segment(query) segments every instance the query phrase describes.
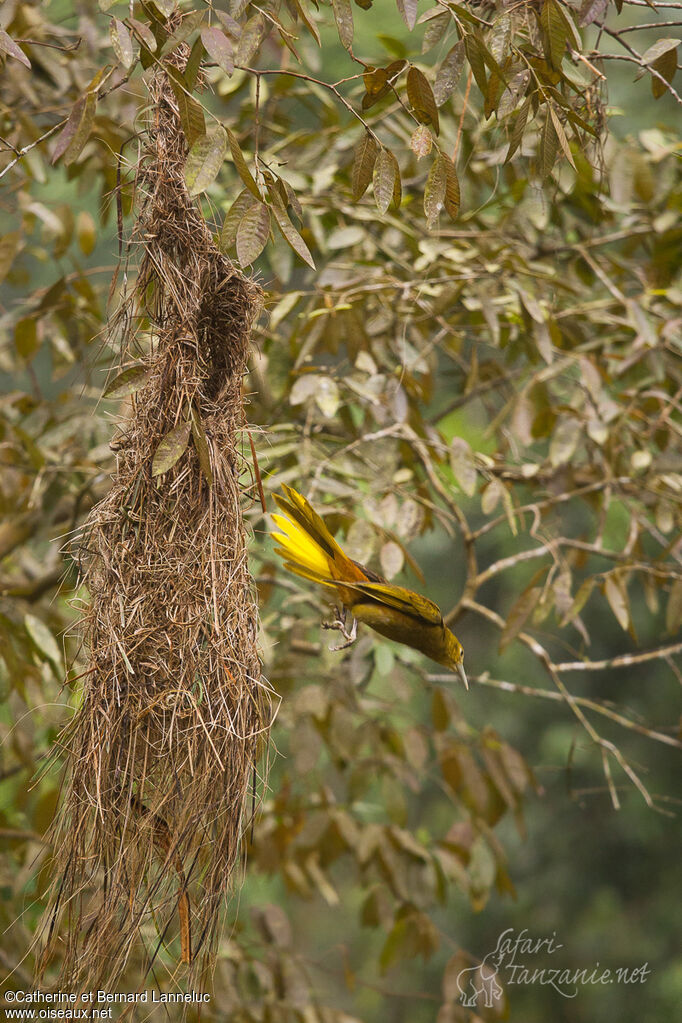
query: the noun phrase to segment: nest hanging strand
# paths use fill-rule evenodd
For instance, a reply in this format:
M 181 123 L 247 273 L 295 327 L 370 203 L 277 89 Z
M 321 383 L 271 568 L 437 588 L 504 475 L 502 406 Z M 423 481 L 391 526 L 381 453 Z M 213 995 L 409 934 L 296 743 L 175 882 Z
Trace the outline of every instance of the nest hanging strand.
M 132 399 L 132 414 L 117 445 L 117 469 L 109 495 L 92 511 L 79 539 L 91 601 L 82 621 L 90 661 L 81 706 L 62 739 L 70 773 L 53 836 L 58 881 L 51 907 L 46 955 L 63 952 L 61 982 L 68 987 L 113 987 L 130 961 L 140 965 L 140 940 L 147 971 L 160 953 L 174 970 L 179 959 L 190 960 L 195 981 L 212 964 L 228 888 L 239 854 L 251 778 L 266 743 L 272 713 L 269 689 L 262 680 L 256 644 L 257 610 L 241 510 L 239 439 L 243 425 L 242 386 L 252 322 L 260 307 L 261 293 L 217 250 L 199 209 L 188 195 L 182 174 L 187 151 L 174 95 L 163 69 L 150 79 L 152 110 L 138 181 L 143 198 L 133 236 L 141 255 L 134 307 L 122 310 L 121 322 L 132 323 L 124 348 L 132 354 L 141 339 L 135 334 L 144 316 L 149 325 L 148 382 Z M 175 465 L 159 478 L 152 477 L 152 457 L 162 439 L 177 427 L 187 446 Z M 189 51 L 182 45 L 167 60 L 182 69 Z

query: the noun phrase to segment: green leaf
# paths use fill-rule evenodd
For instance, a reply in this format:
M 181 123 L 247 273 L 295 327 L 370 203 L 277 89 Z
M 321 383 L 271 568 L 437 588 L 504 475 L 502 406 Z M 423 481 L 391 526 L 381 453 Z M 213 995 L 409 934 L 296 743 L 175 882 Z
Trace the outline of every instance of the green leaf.
M 663 54 L 675 51 L 680 44 L 680 40 L 675 38 L 664 38 L 651 45 L 643 54 L 641 59 L 643 64 L 650 66 L 654 64 Z
M 40 348 L 40 342 L 38 338 L 36 319 L 32 317 L 27 317 L 17 321 L 14 330 L 14 342 L 17 353 L 25 362 L 30 362 Z
M 397 160 L 391 152 L 382 147 L 375 162 L 373 178 L 374 194 L 377 207 L 382 214 L 386 213 L 393 198 L 397 175 L 399 176 Z
M 166 434 L 158 445 L 152 461 L 152 476 L 157 477 L 171 469 L 179 460 L 187 449 L 191 428 L 191 422 L 187 421 L 179 424 Z
M 505 164 L 509 162 L 521 143 L 528 117 L 531 105 L 531 101 L 528 97 L 514 118 L 511 129 L 509 145 L 505 159 Z
M 31 614 L 26 614 L 24 618 L 24 624 L 27 632 L 37 650 L 51 662 L 57 674 L 60 675 L 63 671 L 63 664 L 62 653 L 51 631 L 42 620 Z
M 351 175 L 353 200 L 357 201 L 361 198 L 371 181 L 375 162 L 379 151 L 379 147 L 374 137 L 366 131 L 355 150 L 354 160 Z
M 626 587 L 619 575 L 611 574 L 606 577 L 603 586 L 603 591 L 614 614 L 619 624 L 624 631 L 627 631 L 630 623 L 630 618 L 629 605 Z
M 234 201 L 226 215 L 224 221 L 220 236 L 219 245 L 221 252 L 227 252 L 236 242 L 237 230 L 246 211 L 257 202 L 248 190 L 244 189 L 239 194 Z
M 540 171 L 543 178 L 548 177 L 552 170 L 555 162 L 559 146 L 559 140 L 549 111 L 548 110 L 545 122 L 540 136 L 538 156 Z
M 261 193 L 252 174 L 247 165 L 238 141 L 231 129 L 227 128 L 227 133 L 232 159 L 239 175 L 245 185 L 249 191 L 257 200 L 262 201 Z
M 678 579 L 673 582 L 668 598 L 666 613 L 666 627 L 668 634 L 675 635 L 682 624 L 682 580 Z
M 151 368 L 144 364 L 137 364 L 127 368 L 117 375 L 106 387 L 103 393 L 103 398 L 119 399 L 133 394 L 145 385 L 151 374 Z
M 671 84 L 677 71 L 677 48 L 680 44 L 680 40 L 670 38 L 659 40 L 647 49 L 642 57 L 642 62 L 657 72 L 665 81 L 652 75 L 651 82 L 652 94 L 656 100 L 669 91 L 665 83 Z
M 88 256 L 93 252 L 97 242 L 97 231 L 94 219 L 90 213 L 86 210 L 81 210 L 77 216 L 76 225 L 76 235 L 79 247 L 84 255 Z
M 333 12 L 340 40 L 345 49 L 351 50 L 354 36 L 354 27 L 352 9 L 350 0 L 332 0 Z
M 459 40 L 450 50 L 440 65 L 437 72 L 433 90 L 435 100 L 438 107 L 442 106 L 450 97 L 458 82 L 464 65 L 465 55 L 464 41 Z
M 495 858 L 488 844 L 482 835 L 475 839 L 471 849 L 468 866 L 470 889 L 470 896 L 472 905 L 476 911 L 482 910 L 487 902 L 497 871 L 497 866 Z
M 561 148 L 572 167 L 577 170 L 575 163 L 565 131 L 561 122 L 554 108 L 550 106 L 550 113 L 555 131 Z
M 463 491 L 468 497 L 472 497 L 476 490 L 477 474 L 473 453 L 468 443 L 462 437 L 455 437 L 451 443 L 449 453 L 450 466 L 457 482 Z
M 181 126 L 190 149 L 196 141 L 206 133 L 205 121 L 202 107 L 189 91 L 185 79 L 179 70 L 171 65 L 166 64 L 165 68 L 178 105 Z
M 235 64 L 242 66 L 248 66 L 258 50 L 265 35 L 265 22 L 263 16 L 259 13 L 248 19 L 243 27 L 239 41 L 235 58 Z
M 565 627 L 579 615 L 585 606 L 591 594 L 596 583 L 595 577 L 591 576 L 584 581 L 579 588 L 573 600 L 572 604 L 560 622 L 561 627 Z
M 398 9 L 408 30 L 412 31 L 416 24 L 417 12 L 417 0 L 396 0 Z
M 580 421 L 572 416 L 561 416 L 552 435 L 549 448 L 549 458 L 552 466 L 557 467 L 569 463 L 575 453 L 580 439 L 582 427 Z
M 503 495 L 505 488 L 504 484 L 498 478 L 493 478 L 485 487 L 481 496 L 481 508 L 484 515 L 489 516 L 494 511 Z
M 326 375 L 321 375 L 317 377 L 317 386 L 315 396 L 315 402 L 322 413 L 327 418 L 333 418 L 338 410 L 340 403 L 340 395 L 338 386 L 332 378 Z
M 192 406 L 191 413 L 191 431 L 198 457 L 201 470 L 209 486 L 212 486 L 213 480 L 210 452 L 208 442 L 201 418 L 198 412 Z
M 134 61 L 134 52 L 132 40 L 129 32 L 126 26 L 118 19 L 112 19 L 110 23 L 109 30 L 111 43 L 117 58 L 126 69 L 130 69 Z
M 0 282 L 4 280 L 11 268 L 15 258 L 19 250 L 19 246 L 22 239 L 22 234 L 19 230 L 5 233 L 0 239 Z
M 293 0 L 296 9 L 301 18 L 308 30 L 315 40 L 318 46 L 321 47 L 321 38 L 319 30 L 315 22 L 307 11 L 305 4 L 300 1 L 302 0 Z
M 176 0 L 153 0 L 154 4 L 160 13 L 166 18 L 170 17 L 176 7 Z
M 230 77 L 234 70 L 234 57 L 232 43 L 222 30 L 216 27 L 204 27 L 201 31 L 201 40 L 208 55 Z
M 268 240 L 270 232 L 270 212 L 267 206 L 261 202 L 255 202 L 246 212 L 242 218 L 236 233 L 236 247 L 239 263 L 243 267 L 253 263 L 263 250 Z
M 475 80 L 482 95 L 485 95 L 487 91 L 487 81 L 485 60 L 482 45 L 477 36 L 472 33 L 468 33 L 464 38 L 465 53 Z
M 505 84 L 502 78 L 496 72 L 492 72 L 488 80 L 488 85 L 484 100 L 484 117 L 489 118 L 492 114 L 496 112 L 502 95 L 505 88 Z
M 223 127 L 200 137 L 195 141 L 190 150 L 187 157 L 184 170 L 185 183 L 191 196 L 195 196 L 206 190 L 213 182 L 217 176 L 224 160 L 228 142 L 227 135 Z
M 64 127 L 58 137 L 52 158 L 53 166 L 63 155 L 65 165 L 69 165 L 75 162 L 82 151 L 90 136 L 94 122 L 97 102 L 96 94 L 89 92 L 77 100 Z
M 545 0 L 540 17 L 544 38 L 544 51 L 550 66 L 558 70 L 561 66 L 569 33 L 569 29 L 565 17 L 557 0 Z
M 10 56 L 17 60 L 29 69 L 31 68 L 31 62 L 23 51 L 13 39 L 8 34 L 3 28 L 0 28 L 0 50 Z
M 432 126 L 436 136 L 439 132 L 439 118 L 437 104 L 431 87 L 425 75 L 418 68 L 411 66 L 407 75 L 407 94 L 415 117 L 422 123 Z
M 292 225 L 284 209 L 277 204 L 273 204 L 272 211 L 279 229 L 285 239 L 292 249 L 313 269 L 315 269 L 315 264 L 311 254 L 304 240 Z
M 196 87 L 199 73 L 205 53 L 204 47 L 200 37 L 197 37 L 194 42 L 184 70 L 184 77 L 187 84 L 187 88 L 191 91 Z
M 399 959 L 405 957 L 404 947 L 410 943 L 410 922 L 406 919 L 398 919 L 393 925 L 387 936 L 380 953 L 379 960 L 380 972 L 384 973 Z M 399 7 L 404 0 L 398 0 Z
M 185 13 L 182 19 L 172 33 L 168 36 L 163 44 L 161 52 L 162 56 L 167 56 L 177 49 L 181 44 L 187 41 L 200 26 L 203 20 L 204 12 L 200 10 L 190 11 Z M 183 74 L 190 90 L 193 85 L 192 77 L 189 71 L 189 61 L 184 69 Z

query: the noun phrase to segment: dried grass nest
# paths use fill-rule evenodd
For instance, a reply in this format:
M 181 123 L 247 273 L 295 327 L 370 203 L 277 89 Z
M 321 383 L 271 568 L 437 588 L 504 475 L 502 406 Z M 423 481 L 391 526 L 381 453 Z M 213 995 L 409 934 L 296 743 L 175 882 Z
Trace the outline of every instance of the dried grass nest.
M 240 439 L 244 423 L 242 388 L 252 323 L 261 306 L 261 292 L 219 252 L 198 206 L 188 195 L 182 174 L 187 151 L 172 87 L 162 68 L 149 78 L 151 109 L 138 171 L 138 214 L 132 240 L 140 254 L 137 284 L 110 325 L 124 334 L 123 365 L 144 361 L 148 375 L 116 442 L 117 468 L 109 494 L 92 511 L 76 541 L 90 598 L 81 621 L 88 660 L 81 706 L 62 738 L 68 765 L 66 789 L 54 828 L 55 890 L 46 923 L 47 937 L 42 969 L 53 954 L 62 957 L 61 984 L 71 988 L 114 987 L 129 964 L 149 970 L 161 951 L 172 967 L 186 961 L 191 982 L 210 968 L 220 930 L 226 894 L 238 862 L 252 782 L 266 746 L 272 715 L 271 692 L 262 678 L 257 646 L 258 614 L 242 516 Z M 162 475 L 152 475 L 153 453 L 172 430 L 176 445 L 187 444 L 177 463 Z M 178 48 L 167 61 L 181 68 L 188 57 L 187 46 Z M 152 340 L 141 358 L 142 336 Z

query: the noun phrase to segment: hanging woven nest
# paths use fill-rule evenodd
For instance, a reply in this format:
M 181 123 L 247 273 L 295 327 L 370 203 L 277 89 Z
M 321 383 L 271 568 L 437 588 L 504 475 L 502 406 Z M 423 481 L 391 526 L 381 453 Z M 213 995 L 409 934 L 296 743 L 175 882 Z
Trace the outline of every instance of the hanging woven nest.
M 147 972 L 160 954 L 173 966 L 185 962 L 194 981 L 211 965 L 229 889 L 239 857 L 257 764 L 262 761 L 272 714 L 270 691 L 262 679 L 257 646 L 258 614 L 242 516 L 244 462 L 239 453 L 244 422 L 242 390 L 251 326 L 261 304 L 261 292 L 219 252 L 197 205 L 189 196 L 182 176 L 187 153 L 175 96 L 166 72 L 159 67 L 150 78 L 150 112 L 138 174 L 139 209 L 132 241 L 140 255 L 136 287 L 111 323 L 112 333 L 124 333 L 122 364 L 130 379 L 144 382 L 131 398 L 131 412 L 115 442 L 117 468 L 109 495 L 93 509 L 77 541 L 90 598 L 82 623 L 88 658 L 81 704 L 60 745 L 67 755 L 67 786 L 53 834 L 57 881 L 49 916 L 43 968 L 53 954 L 62 958 L 61 983 L 71 989 L 113 986 L 131 961 Z M 189 50 L 181 45 L 166 61 L 182 70 Z

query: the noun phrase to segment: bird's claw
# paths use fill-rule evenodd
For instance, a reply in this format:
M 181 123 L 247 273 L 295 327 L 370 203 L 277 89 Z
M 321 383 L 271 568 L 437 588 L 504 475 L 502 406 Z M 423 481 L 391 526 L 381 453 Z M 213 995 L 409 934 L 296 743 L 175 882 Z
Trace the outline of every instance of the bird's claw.
M 346 625 L 346 613 L 341 611 L 336 606 L 334 609 L 335 617 L 334 621 L 329 623 L 321 623 L 324 629 L 339 631 L 346 641 L 342 644 L 329 647 L 330 651 L 337 651 L 345 649 L 354 643 L 357 637 L 357 620 L 354 618 L 349 632 Z

